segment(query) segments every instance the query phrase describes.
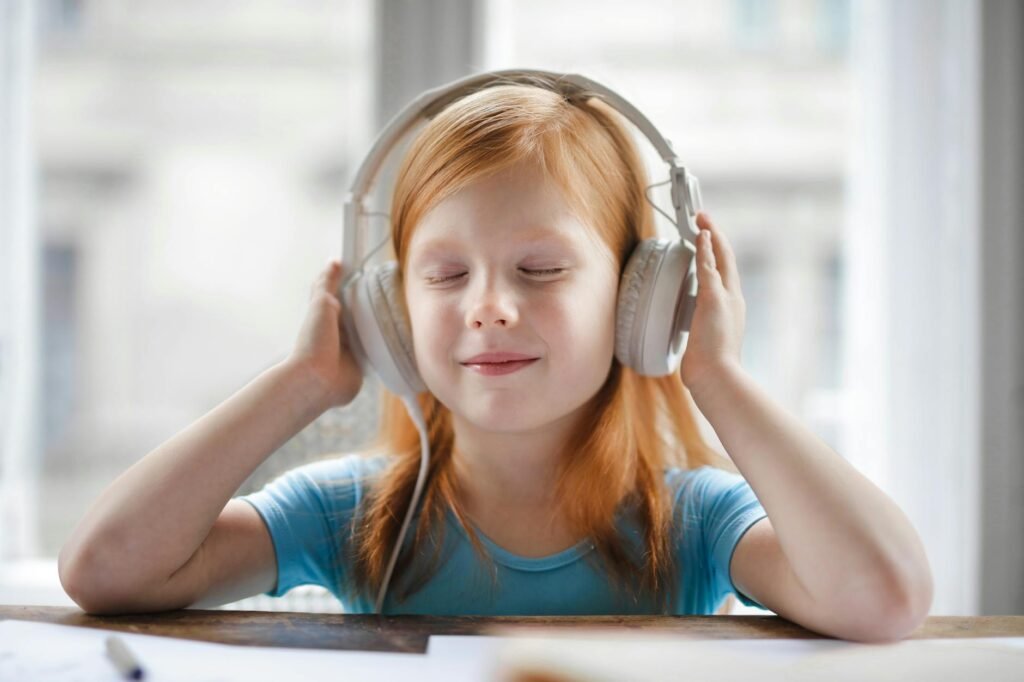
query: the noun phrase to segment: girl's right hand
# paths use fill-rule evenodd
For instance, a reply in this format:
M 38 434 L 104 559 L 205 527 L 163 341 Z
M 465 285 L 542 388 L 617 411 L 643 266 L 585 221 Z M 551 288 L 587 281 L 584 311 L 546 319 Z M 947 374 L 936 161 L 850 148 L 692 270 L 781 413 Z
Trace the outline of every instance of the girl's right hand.
M 324 388 L 327 407 L 344 406 L 351 402 L 361 389 L 363 378 L 361 371 L 348 345 L 342 320 L 342 303 L 338 297 L 338 287 L 342 275 L 340 261 L 331 260 L 316 280 L 312 288 L 309 307 L 294 348 L 288 361 L 309 370 Z

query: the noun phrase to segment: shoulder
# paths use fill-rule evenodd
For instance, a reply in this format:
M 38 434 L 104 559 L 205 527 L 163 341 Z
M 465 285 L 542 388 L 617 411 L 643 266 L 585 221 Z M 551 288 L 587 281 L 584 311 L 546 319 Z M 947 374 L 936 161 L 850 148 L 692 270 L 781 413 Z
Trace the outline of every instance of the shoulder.
M 337 484 L 342 485 L 352 485 L 364 483 L 376 479 L 395 458 L 387 455 L 370 455 L 357 453 L 336 455 L 302 465 L 285 472 L 284 477 L 300 477 L 319 485 Z
M 767 515 L 752 488 L 743 476 L 738 473 L 710 466 L 704 466 L 691 470 L 669 470 L 665 475 L 673 496 L 673 516 L 684 537 L 690 535 L 689 530 L 696 534 L 690 540 L 704 543 L 702 551 L 712 555 L 723 554 L 719 558 L 727 563 L 733 547 L 748 527 L 757 520 Z
M 670 469 L 666 471 L 665 479 L 672 497 L 673 513 L 676 519 L 684 528 L 698 526 L 703 528 L 708 538 L 713 538 L 728 527 L 749 517 L 764 515 L 764 511 L 752 488 L 743 476 L 735 472 L 706 465 L 695 469 Z
M 705 465 L 694 469 L 670 468 L 665 471 L 664 479 L 671 492 L 675 505 L 687 498 L 692 498 L 696 502 L 704 502 L 716 499 L 731 492 L 740 492 L 751 489 L 741 474 L 709 465 Z
M 276 503 L 284 508 L 305 507 L 311 511 L 344 513 L 352 510 L 359 504 L 369 486 L 387 467 L 394 458 L 384 455 L 345 454 L 314 461 L 288 470 L 269 483 L 260 491 L 248 497 L 258 500 L 262 498 L 266 503 Z

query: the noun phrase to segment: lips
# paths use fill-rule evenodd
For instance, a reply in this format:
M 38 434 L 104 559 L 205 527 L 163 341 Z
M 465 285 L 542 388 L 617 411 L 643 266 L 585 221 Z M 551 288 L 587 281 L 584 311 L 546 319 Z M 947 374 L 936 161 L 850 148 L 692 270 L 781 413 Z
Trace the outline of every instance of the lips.
M 536 362 L 540 358 L 519 353 L 500 351 L 477 354 L 461 364 L 476 373 L 487 376 L 511 374 Z
M 466 365 L 473 364 L 493 364 L 523 361 L 537 359 L 536 356 L 532 356 L 520 353 L 501 351 L 489 352 L 476 355 L 461 363 Z

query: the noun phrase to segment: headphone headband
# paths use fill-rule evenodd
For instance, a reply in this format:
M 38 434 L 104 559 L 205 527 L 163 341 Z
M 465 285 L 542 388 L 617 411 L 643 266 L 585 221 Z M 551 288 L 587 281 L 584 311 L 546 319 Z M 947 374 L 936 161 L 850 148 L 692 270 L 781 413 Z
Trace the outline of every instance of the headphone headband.
M 377 138 L 358 169 L 344 203 L 344 224 L 342 257 L 343 271 L 350 277 L 363 254 L 363 234 L 366 197 L 387 157 L 398 141 L 419 122 L 431 119 L 451 103 L 469 94 L 491 86 L 513 84 L 531 85 L 548 89 L 554 84 L 559 92 L 568 98 L 595 96 L 606 102 L 636 126 L 652 144 L 670 169 L 671 197 L 676 213 L 676 226 L 687 248 L 695 252 L 694 238 L 699 232 L 694 220 L 702 205 L 698 179 L 680 165 L 670 143 L 639 110 L 614 91 L 584 76 L 537 70 L 514 69 L 481 73 L 462 78 L 424 92 L 393 117 Z M 687 226 L 691 234 L 685 234 L 683 225 Z

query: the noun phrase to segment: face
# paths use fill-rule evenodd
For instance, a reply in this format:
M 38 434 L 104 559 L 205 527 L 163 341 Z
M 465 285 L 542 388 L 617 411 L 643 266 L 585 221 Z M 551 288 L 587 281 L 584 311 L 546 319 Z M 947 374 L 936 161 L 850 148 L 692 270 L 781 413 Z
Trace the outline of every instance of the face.
M 418 368 L 427 388 L 451 410 L 457 426 L 461 420 L 483 431 L 512 432 L 537 429 L 575 415 L 598 390 L 607 378 L 613 356 L 618 270 L 614 256 L 594 231 L 575 217 L 556 186 L 531 166 L 518 166 L 470 185 L 428 211 L 412 234 L 403 280 Z

